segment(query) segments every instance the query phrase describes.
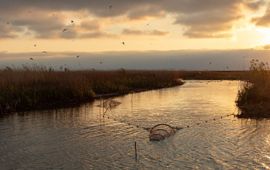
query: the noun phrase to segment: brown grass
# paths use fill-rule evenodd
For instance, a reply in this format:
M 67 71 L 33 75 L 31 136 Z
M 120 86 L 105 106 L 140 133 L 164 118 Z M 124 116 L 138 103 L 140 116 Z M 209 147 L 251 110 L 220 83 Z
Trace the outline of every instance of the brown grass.
M 248 72 L 246 71 L 179 71 L 179 76 L 184 79 L 202 80 L 246 80 L 248 76 Z
M 54 71 L 51 69 L 47 69 L 43 67 L 33 67 L 35 68 L 13 69 L 7 68 L 4 70 L 0 71 L 0 114 L 18 111 L 59 107 L 60 106 L 75 104 L 79 104 L 86 101 L 90 101 L 94 99 L 96 95 L 103 94 L 108 94 L 112 93 L 117 94 L 124 94 L 132 91 L 154 89 L 174 86 L 180 84 L 175 80 L 179 77 L 177 73 L 168 71 L 127 71 L 123 70 L 111 71 L 97 71 L 93 70 L 89 71 Z
M 239 92 L 237 101 L 236 101 L 238 106 L 241 110 L 241 114 L 237 116 L 243 118 L 266 118 L 270 117 L 270 104 L 269 106 L 270 100 L 270 75 L 268 63 L 261 62 L 257 60 L 251 60 L 250 70 L 248 74 L 248 78 L 243 84 L 242 88 Z
M 55 71 L 50 68 L 35 66 L 32 67 L 25 67 L 22 69 L 13 69 L 8 67 L 4 70 L 0 70 L 0 114 L 21 111 L 52 108 L 66 106 L 77 105 L 83 102 L 94 100 L 97 96 L 108 95 L 118 95 L 125 94 L 132 91 L 137 91 L 155 89 L 175 86 L 182 83 L 176 80 L 180 78 L 186 79 L 225 80 L 244 79 L 246 72 L 226 72 L 218 71 L 214 72 L 208 71 L 143 71 L 129 70 L 101 71 L 92 70 L 80 71 L 70 71 L 66 68 L 65 71 Z

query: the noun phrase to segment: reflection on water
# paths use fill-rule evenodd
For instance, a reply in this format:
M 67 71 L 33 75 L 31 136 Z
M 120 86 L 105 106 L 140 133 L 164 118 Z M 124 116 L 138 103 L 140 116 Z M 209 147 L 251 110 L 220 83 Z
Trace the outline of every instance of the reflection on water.
M 270 121 L 266 120 L 256 121 L 236 119 L 232 116 L 228 117 L 223 116 L 237 111 L 234 103 L 239 85 L 238 81 L 188 81 L 184 86 L 133 94 L 115 98 L 123 104 L 106 113 L 111 119 L 103 118 L 99 107 L 100 101 L 84 105 L 78 108 L 32 112 L 21 114 L 16 114 L 6 117 L 0 118 L 0 169 L 94 169 L 123 169 L 162 169 L 166 168 L 173 169 L 223 169 L 245 169 L 249 168 L 270 169 Z M 167 123 L 175 126 L 190 127 L 179 131 L 173 136 L 161 142 L 150 142 L 148 138 L 148 132 L 135 126 L 150 127 L 158 123 Z M 137 141 L 139 159 L 137 163 L 134 159 L 134 141 Z

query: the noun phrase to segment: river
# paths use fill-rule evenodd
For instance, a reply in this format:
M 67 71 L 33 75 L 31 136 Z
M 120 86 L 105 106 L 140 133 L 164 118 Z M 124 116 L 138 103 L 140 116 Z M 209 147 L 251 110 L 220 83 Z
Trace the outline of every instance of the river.
M 114 100 L 121 102 L 119 106 L 106 112 L 105 118 L 103 118 L 99 100 L 74 108 L 68 108 L 55 110 L 35 111 L 24 113 L 17 113 L 0 118 L 0 169 L 257 169 L 270 169 L 270 120 L 254 120 L 240 119 L 226 115 L 238 112 L 235 102 L 240 85 L 239 81 L 195 81 L 188 81 L 182 86 L 158 90 L 136 93 L 114 98 Z M 175 126 L 184 127 L 172 136 L 163 141 L 157 142 L 149 142 L 148 132 L 140 127 L 150 127 L 159 123 L 165 123 Z M 134 144 L 135 140 L 137 144 L 138 160 L 134 159 Z

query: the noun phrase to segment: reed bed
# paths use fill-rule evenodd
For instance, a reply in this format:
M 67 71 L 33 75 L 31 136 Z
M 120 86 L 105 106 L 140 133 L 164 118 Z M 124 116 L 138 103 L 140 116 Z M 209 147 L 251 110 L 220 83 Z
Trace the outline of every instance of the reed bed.
M 238 93 L 238 97 L 236 102 L 241 111 L 241 112 L 238 116 L 238 117 L 243 118 L 269 118 L 270 116 L 270 104 L 269 106 L 270 100 L 270 76 L 269 67 L 268 63 L 261 62 L 258 60 L 251 60 L 250 66 L 250 70 L 248 73 L 248 78 L 243 84 L 241 89 Z
M 0 71 L 0 114 L 5 114 L 13 112 L 60 107 L 80 104 L 80 103 L 93 100 L 97 95 L 101 96 L 104 94 L 111 94 L 111 93 L 119 95 L 134 91 L 154 89 L 174 86 L 179 85 L 179 81 L 176 80 L 179 76 L 178 73 L 170 71 L 127 71 L 123 69 L 112 71 L 98 71 L 94 70 L 82 71 L 58 71 L 44 67 L 36 67 L 25 67 L 22 69 L 17 69 L 7 68 Z
M 248 72 L 246 71 L 179 71 L 179 76 L 184 79 L 201 80 L 246 80 L 248 77 Z

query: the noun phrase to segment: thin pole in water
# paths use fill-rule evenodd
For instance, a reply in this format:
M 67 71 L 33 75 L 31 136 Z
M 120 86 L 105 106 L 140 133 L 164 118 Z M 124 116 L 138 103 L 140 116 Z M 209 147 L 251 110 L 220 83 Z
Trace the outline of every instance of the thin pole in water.
M 101 116 L 101 111 L 102 103 L 102 99 L 100 95 L 100 108 L 99 112 L 100 110 L 100 114 Z
M 131 111 L 133 114 L 133 90 L 131 93 Z
M 104 99 L 102 99 L 102 109 L 103 119 L 105 115 L 104 112 Z
M 136 163 L 138 159 L 137 158 L 137 145 L 136 140 L 134 144 L 135 153 L 135 157 Z

